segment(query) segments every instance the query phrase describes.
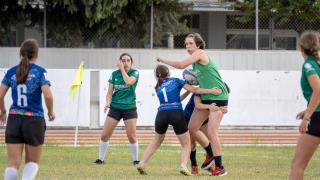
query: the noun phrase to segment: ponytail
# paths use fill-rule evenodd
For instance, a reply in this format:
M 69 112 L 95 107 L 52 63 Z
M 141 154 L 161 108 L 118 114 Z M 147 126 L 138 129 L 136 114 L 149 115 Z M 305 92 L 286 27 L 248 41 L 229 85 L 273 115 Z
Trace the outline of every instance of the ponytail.
M 18 69 L 17 67 L 16 78 L 17 84 L 24 84 L 26 81 L 28 77 L 29 71 L 29 67 L 30 63 L 29 62 L 29 58 L 27 56 L 23 56 L 19 64 Z
M 18 66 L 16 73 L 16 80 L 17 84 L 23 84 L 27 81 L 29 72 L 30 62 L 32 60 L 37 58 L 38 56 L 38 51 L 39 47 L 38 42 L 34 39 L 26 39 L 22 44 L 20 50 L 20 56 L 21 60 Z
M 155 87 L 156 88 L 160 87 L 163 82 L 163 78 L 159 77 L 158 78 L 157 83 Z
M 163 79 L 169 77 L 169 70 L 167 66 L 161 65 L 157 65 L 157 67 L 156 67 L 154 72 L 155 74 L 156 80 L 157 78 L 157 83 L 155 87 L 156 88 L 160 87 L 163 82 Z

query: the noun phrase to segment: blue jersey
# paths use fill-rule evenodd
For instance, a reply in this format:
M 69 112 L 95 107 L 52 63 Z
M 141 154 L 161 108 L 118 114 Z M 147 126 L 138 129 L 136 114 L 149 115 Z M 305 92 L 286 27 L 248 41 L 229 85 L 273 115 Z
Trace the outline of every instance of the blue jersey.
M 183 114 L 184 113 L 185 120 L 186 119 L 190 119 L 192 114 L 195 107 L 194 98 L 195 94 L 191 94 L 193 95 L 190 97 L 190 99 L 185 107 Z
M 38 116 L 42 117 L 44 116 L 42 104 L 42 98 L 41 94 L 42 94 L 41 86 L 46 85 L 50 85 L 50 82 L 46 78 L 46 70 L 39 66 L 34 64 L 30 64 L 29 68 L 29 72 L 27 80 L 24 84 L 17 84 L 16 79 L 16 73 L 18 66 L 16 66 L 8 70 L 3 80 L 2 79 L 2 84 L 12 88 L 12 97 L 13 103 L 10 108 L 9 114 L 18 114 L 30 116 Z
M 183 87 L 186 83 L 186 82 L 187 81 L 176 78 L 165 78 L 163 81 L 163 82 L 160 87 L 156 88 L 156 91 L 160 104 L 158 111 L 166 110 L 181 109 L 182 109 L 182 105 L 180 99 L 180 92 Z

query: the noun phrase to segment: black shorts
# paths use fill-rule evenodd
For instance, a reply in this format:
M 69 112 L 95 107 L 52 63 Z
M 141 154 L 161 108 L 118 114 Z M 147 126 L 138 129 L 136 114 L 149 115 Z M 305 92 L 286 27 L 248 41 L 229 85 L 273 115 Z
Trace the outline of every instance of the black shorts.
M 126 120 L 136 118 L 138 117 L 137 113 L 137 109 L 136 108 L 132 109 L 124 110 L 115 108 L 111 108 L 111 106 L 109 110 L 107 117 L 108 116 L 118 121 L 122 120 L 120 119 Z
M 216 105 L 216 106 L 220 107 L 229 105 L 228 104 L 228 100 L 202 100 L 202 103 L 205 104 L 210 104 L 215 103 Z
M 187 125 L 189 124 L 190 120 L 190 118 L 186 118 L 185 116 L 185 118 Z M 208 119 L 207 119 L 203 122 L 202 126 L 206 125 L 208 123 Z
M 6 127 L 5 136 L 5 143 L 10 144 L 26 144 L 34 146 L 42 145 L 44 142 L 45 133 L 46 127 L 45 121 L 43 117 L 32 116 L 18 115 L 9 114 Z
M 155 129 L 156 133 L 161 134 L 165 134 L 167 130 L 169 125 L 172 125 L 174 130 L 175 134 L 178 135 L 182 134 L 188 131 L 187 124 L 184 118 L 183 112 L 181 109 L 178 109 L 174 110 L 168 110 L 158 111 L 155 121 Z
M 311 115 L 311 120 L 308 126 L 308 131 L 306 133 L 313 136 L 320 137 L 320 112 L 314 112 L 312 116 Z

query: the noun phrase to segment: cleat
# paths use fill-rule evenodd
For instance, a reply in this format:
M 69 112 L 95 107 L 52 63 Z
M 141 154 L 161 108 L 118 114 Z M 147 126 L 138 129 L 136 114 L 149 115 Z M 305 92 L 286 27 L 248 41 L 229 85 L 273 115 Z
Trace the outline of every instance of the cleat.
M 104 161 L 103 161 L 99 159 L 97 159 L 94 163 L 98 165 L 100 165 L 104 164 Z
M 192 175 L 189 170 L 185 167 L 180 167 L 180 174 L 187 176 L 192 176 Z
M 192 168 L 191 173 L 194 174 L 199 174 L 199 167 L 197 166 L 192 166 Z
M 214 158 L 215 157 L 206 155 L 205 158 L 205 160 L 201 166 L 201 169 L 207 170 L 208 169 L 213 165 L 214 161 Z
M 210 173 L 214 170 L 214 165 L 212 165 L 206 170 Z
M 138 172 L 142 175 L 147 175 L 147 173 L 145 167 L 140 164 L 138 164 L 137 167 Z
M 134 161 L 133 162 L 134 167 L 135 166 L 139 164 L 141 162 L 137 160 L 136 160 Z
M 212 171 L 212 175 L 215 176 L 223 176 L 227 175 L 227 171 L 225 170 L 223 166 L 219 167 L 214 167 L 216 168 Z

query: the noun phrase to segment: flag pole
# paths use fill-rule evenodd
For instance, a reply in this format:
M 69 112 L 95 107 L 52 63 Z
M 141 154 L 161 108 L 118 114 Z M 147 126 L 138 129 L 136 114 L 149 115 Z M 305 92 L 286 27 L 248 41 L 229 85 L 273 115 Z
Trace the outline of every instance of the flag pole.
M 73 97 L 75 97 L 76 93 L 78 96 L 77 100 L 76 113 L 75 126 L 74 143 L 74 147 L 76 147 L 77 146 L 78 136 L 79 117 L 80 109 L 80 103 L 81 89 L 83 78 L 83 61 L 82 61 L 79 66 L 78 71 L 77 69 L 75 77 L 70 87 L 70 92 Z
M 74 138 L 74 147 L 77 147 L 78 136 L 79 116 L 80 100 L 81 89 L 81 85 L 79 86 L 78 95 L 77 105 L 76 118 L 76 124 Z

